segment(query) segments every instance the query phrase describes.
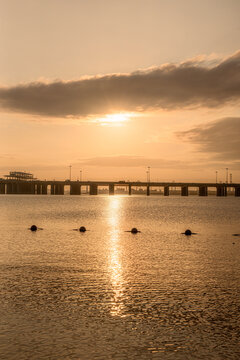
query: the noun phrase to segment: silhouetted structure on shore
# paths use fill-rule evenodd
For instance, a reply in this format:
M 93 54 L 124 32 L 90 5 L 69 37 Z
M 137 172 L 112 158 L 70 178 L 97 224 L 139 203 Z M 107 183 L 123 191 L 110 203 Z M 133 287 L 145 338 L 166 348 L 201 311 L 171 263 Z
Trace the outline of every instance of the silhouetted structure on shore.
M 5 178 L 12 180 L 17 180 L 17 181 L 21 180 L 28 181 L 37 180 L 37 178 L 34 178 L 33 174 L 31 173 L 16 171 L 10 171 L 8 175 L 4 175 Z

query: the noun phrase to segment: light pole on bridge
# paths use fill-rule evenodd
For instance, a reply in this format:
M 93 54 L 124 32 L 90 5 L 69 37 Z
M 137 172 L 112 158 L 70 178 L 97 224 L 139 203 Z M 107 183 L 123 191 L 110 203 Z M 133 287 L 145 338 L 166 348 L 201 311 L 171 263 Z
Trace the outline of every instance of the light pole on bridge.
M 226 183 L 228 183 L 228 168 L 226 168 Z
M 150 184 L 150 166 L 148 166 L 148 181 Z

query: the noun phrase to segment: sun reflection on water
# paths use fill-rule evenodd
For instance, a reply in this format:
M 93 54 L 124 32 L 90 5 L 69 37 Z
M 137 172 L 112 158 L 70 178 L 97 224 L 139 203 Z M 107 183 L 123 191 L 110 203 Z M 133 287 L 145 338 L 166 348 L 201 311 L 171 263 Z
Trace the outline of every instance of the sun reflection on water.
M 115 197 L 109 197 L 109 215 L 108 220 L 110 228 L 109 247 L 109 258 L 108 269 L 110 276 L 111 287 L 113 292 L 113 296 L 111 306 L 111 310 L 110 312 L 112 316 L 119 316 L 123 317 L 124 309 L 124 291 L 125 289 L 124 284 L 122 263 L 121 248 L 120 244 L 119 229 L 119 221 L 122 202 L 121 197 L 113 196 Z

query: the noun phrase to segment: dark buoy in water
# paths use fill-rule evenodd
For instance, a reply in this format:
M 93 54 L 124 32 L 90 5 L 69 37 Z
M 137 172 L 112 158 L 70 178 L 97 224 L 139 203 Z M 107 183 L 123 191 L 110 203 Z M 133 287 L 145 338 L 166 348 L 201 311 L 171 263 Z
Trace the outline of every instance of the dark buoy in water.
M 37 231 L 37 229 L 38 229 L 36 225 L 32 225 L 30 228 L 31 231 Z
M 192 231 L 188 229 L 187 229 L 184 234 L 188 236 L 192 235 Z
M 129 232 L 133 234 L 139 233 L 142 232 L 137 229 L 137 228 L 133 228 L 130 230 L 124 232 Z
M 83 226 L 82 225 L 79 229 L 80 232 L 86 232 L 86 228 Z

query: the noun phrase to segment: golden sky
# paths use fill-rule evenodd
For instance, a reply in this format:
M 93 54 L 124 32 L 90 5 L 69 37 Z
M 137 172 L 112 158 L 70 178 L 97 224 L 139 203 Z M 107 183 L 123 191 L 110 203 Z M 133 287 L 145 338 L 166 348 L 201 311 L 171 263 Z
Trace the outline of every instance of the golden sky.
M 240 4 L 239 0 L 164 0 L 81 0 L 0 0 L 0 37 L 1 45 L 0 70 L 0 177 L 11 170 L 30 171 L 40 178 L 54 179 L 65 179 L 69 177 L 69 165 L 72 164 L 72 179 L 78 179 L 81 170 L 84 179 L 146 180 L 146 167 L 151 166 L 151 180 L 162 181 L 174 180 L 183 181 L 215 181 L 215 170 L 219 175 L 219 180 L 225 181 L 225 168 L 233 175 L 233 181 L 240 182 L 240 52 L 239 48 L 240 28 L 239 18 Z

